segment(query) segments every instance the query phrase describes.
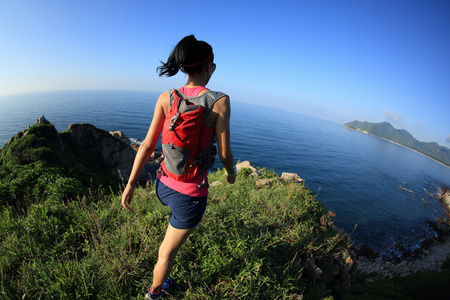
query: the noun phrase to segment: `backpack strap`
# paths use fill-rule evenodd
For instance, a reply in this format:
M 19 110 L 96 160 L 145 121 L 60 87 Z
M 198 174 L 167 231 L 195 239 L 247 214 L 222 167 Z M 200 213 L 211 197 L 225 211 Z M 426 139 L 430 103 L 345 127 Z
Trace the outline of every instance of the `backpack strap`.
M 185 95 L 177 89 L 171 89 L 167 91 L 170 97 L 170 102 L 169 107 L 171 107 L 176 97 L 188 100 L 204 107 L 205 107 L 205 112 L 204 117 L 202 122 L 204 125 L 206 118 L 214 104 L 218 100 L 223 97 L 228 97 L 228 95 L 224 93 L 216 91 L 209 91 L 199 96 L 194 97 L 190 97 Z
M 169 109 L 170 109 L 175 99 L 174 95 L 175 89 L 172 89 L 165 91 L 169 94 L 170 98 Z

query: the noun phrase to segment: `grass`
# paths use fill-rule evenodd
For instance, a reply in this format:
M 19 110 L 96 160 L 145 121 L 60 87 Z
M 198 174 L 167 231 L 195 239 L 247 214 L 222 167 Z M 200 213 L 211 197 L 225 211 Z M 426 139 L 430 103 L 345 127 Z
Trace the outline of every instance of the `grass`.
M 333 279 L 327 270 L 332 267 L 330 262 L 348 249 L 349 245 L 348 239 L 333 228 L 326 210 L 303 185 L 278 181 L 264 188 L 256 186 L 254 177 L 240 173 L 235 185 L 226 185 L 226 177 L 222 169 L 210 175 L 210 181 L 220 181 L 225 184 L 210 189 L 207 210 L 200 225 L 179 252 L 171 276 L 174 282 L 174 289 L 166 299 L 334 299 L 331 290 Z M 131 212 L 124 210 L 120 203 L 120 195 L 110 190 L 96 191 L 77 199 L 44 198 L 40 201 L 32 202 L 25 206 L 2 206 L 0 222 L 0 278 L 0 299 L 142 299 L 151 281 L 153 267 L 156 261 L 158 248 L 168 224 L 170 212 L 168 208 L 161 205 L 155 195 L 153 186 L 136 189 Z M 325 272 L 319 279 L 311 276 L 306 265 L 312 260 Z

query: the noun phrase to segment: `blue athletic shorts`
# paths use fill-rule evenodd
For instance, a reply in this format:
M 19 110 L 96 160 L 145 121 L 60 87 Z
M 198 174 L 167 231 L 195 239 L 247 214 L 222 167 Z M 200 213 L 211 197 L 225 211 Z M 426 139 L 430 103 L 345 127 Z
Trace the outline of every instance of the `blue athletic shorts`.
M 207 197 L 195 197 L 183 194 L 172 189 L 163 184 L 157 178 L 156 183 L 156 195 L 163 205 L 170 207 L 171 211 L 170 223 L 174 228 L 181 229 L 188 229 L 196 227 L 200 222 L 205 211 L 207 203 Z

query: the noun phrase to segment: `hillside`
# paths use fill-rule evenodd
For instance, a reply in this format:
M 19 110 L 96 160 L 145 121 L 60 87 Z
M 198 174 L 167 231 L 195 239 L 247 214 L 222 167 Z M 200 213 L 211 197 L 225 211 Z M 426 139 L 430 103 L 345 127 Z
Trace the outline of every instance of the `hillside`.
M 131 167 L 135 153 L 132 148 L 107 132 L 88 124 L 72 124 L 67 131 L 58 133 L 53 125 L 44 119 L 13 136 L 0 152 L 0 274 L 2 299 L 54 299 L 141 299 L 148 286 L 158 254 L 158 249 L 169 221 L 170 211 L 160 203 L 154 192 L 154 186 L 149 180 L 146 186 L 137 188 L 130 213 L 121 207 L 120 191 L 123 187 L 116 171 L 122 169 L 121 162 Z M 257 170 L 249 167 L 239 169 L 236 185 L 226 184 L 226 174 L 223 169 L 209 175 L 211 185 L 207 211 L 201 224 L 180 252 L 172 274 L 176 287 L 168 299 L 223 299 L 228 298 L 251 299 L 322 299 L 334 295 L 339 296 L 350 284 L 350 270 L 353 264 L 349 249 L 350 241 L 348 236 L 334 227 L 327 210 L 299 180 L 281 178 L 276 174 L 264 169 Z
M 414 150 L 429 157 L 450 167 L 450 149 L 439 145 L 434 142 L 421 142 L 416 139 L 407 131 L 403 129 L 395 129 L 390 123 L 386 122 L 378 123 L 362 122 L 354 120 L 356 121 L 342 124 L 348 129 L 362 132 L 394 142 Z

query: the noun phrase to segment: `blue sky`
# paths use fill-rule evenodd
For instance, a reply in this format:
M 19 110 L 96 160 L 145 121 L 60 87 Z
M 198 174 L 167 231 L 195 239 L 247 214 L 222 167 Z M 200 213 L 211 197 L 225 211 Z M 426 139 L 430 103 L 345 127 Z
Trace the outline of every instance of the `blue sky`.
M 159 78 L 155 72 L 160 60 L 165 60 L 175 44 L 184 36 L 191 34 L 213 45 L 217 69 L 208 87 L 227 92 L 233 100 L 288 110 L 338 123 L 356 120 L 375 122 L 389 121 L 396 128 L 404 128 L 421 141 L 432 141 L 450 147 L 450 1 L 383 1 L 281 1 L 120 1 L 0 0 L 0 95 L 49 90 L 84 89 L 119 89 L 163 92 L 168 88 L 182 86 L 186 82 L 183 73 L 171 78 Z

